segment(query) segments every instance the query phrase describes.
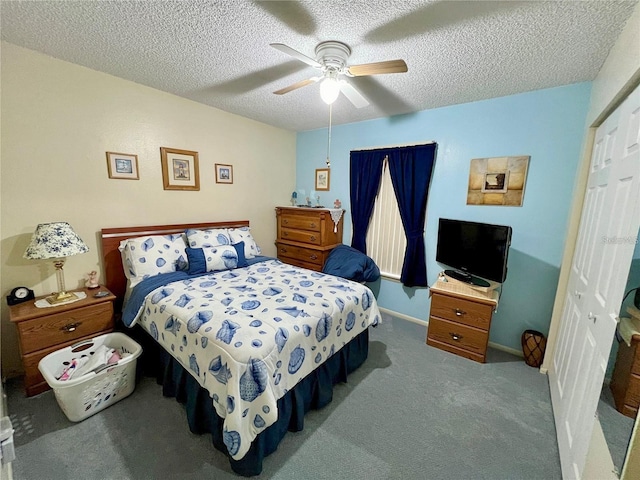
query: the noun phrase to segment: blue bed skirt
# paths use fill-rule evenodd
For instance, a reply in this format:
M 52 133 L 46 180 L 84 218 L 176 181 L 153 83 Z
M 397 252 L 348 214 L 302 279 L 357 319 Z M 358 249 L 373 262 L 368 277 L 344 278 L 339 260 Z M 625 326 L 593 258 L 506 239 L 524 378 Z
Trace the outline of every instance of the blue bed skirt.
M 208 392 L 169 354 L 146 333 L 139 327 L 127 330 L 127 334 L 136 339 L 143 347 L 143 354 L 138 363 L 138 379 L 141 375 L 154 376 L 163 387 L 163 396 L 174 397 L 185 406 L 190 430 L 196 434 L 211 433 L 214 446 L 228 456 L 232 470 L 242 476 L 252 476 L 261 474 L 264 458 L 275 451 L 287 431 L 301 431 L 304 427 L 304 416 L 309 410 L 322 408 L 332 401 L 333 385 L 347 380 L 347 375 L 361 366 L 368 356 L 369 336 L 368 329 L 356 337 L 288 392 L 278 402 L 278 420 L 255 438 L 248 453 L 240 460 L 235 460 L 230 457 L 223 442 L 223 419 L 217 415 Z

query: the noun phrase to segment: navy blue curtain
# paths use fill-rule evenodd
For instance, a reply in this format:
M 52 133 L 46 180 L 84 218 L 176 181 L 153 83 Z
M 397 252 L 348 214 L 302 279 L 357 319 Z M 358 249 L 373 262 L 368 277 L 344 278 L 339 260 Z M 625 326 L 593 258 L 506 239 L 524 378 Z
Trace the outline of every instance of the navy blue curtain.
M 428 191 L 436 152 L 437 144 L 430 144 L 417 146 L 398 148 L 387 150 L 389 157 L 389 169 L 407 241 L 407 246 L 401 276 L 401 282 L 407 287 L 428 286 L 426 270 L 424 231 Z
M 366 151 L 352 151 L 350 155 L 350 197 L 352 221 L 352 247 L 366 254 L 366 235 L 381 179 L 383 162 L 385 154 L 376 149 Z

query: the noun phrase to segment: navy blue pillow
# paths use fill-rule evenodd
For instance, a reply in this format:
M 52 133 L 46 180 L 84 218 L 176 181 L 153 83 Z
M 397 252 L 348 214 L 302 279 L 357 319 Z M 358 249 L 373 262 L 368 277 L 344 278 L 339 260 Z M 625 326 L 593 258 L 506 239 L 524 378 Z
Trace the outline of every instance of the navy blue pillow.
M 196 248 L 186 247 L 186 252 L 189 266 L 188 271 L 189 275 L 207 273 L 207 264 L 203 248 Z M 237 268 L 248 266 L 244 251 L 244 242 L 239 242 L 232 245 L 236 251 L 238 259 Z

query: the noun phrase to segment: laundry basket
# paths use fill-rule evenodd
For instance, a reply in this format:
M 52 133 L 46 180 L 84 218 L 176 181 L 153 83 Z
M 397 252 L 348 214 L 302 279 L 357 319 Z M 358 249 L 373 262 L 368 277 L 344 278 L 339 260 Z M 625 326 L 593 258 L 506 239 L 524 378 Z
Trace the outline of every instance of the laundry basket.
M 131 394 L 135 387 L 136 366 L 137 358 L 142 352 L 141 346 L 124 334 L 116 332 L 99 336 L 76 344 L 49 354 L 40 360 L 38 367 L 49 386 L 53 389 L 57 402 L 70 421 L 77 422 L 85 419 L 124 398 Z M 72 377 L 68 380 L 58 380 L 66 365 L 74 359 L 91 355 L 103 345 L 130 354 L 115 363 L 98 368 L 77 378 Z

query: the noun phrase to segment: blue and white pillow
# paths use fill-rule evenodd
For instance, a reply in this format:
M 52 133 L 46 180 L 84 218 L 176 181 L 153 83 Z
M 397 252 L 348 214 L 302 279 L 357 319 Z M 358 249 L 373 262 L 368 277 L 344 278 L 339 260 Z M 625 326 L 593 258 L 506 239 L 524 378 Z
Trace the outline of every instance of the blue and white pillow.
M 186 230 L 187 242 L 189 247 L 194 248 L 203 248 L 214 247 L 220 245 L 230 245 L 233 243 L 230 238 L 227 228 L 221 228 L 219 229 L 190 229 Z
M 125 274 L 129 281 L 129 286 L 132 287 L 144 279 L 153 276 L 178 270 L 186 270 L 188 266 L 186 251 L 186 238 L 183 233 L 178 234 L 147 236 L 128 239 L 121 242 L 119 249 L 122 255 Z
M 228 230 L 229 235 L 231 240 L 231 243 L 235 244 L 240 242 L 244 242 L 245 253 L 245 257 L 249 259 L 261 254 L 261 248 L 257 245 L 250 232 L 250 227 L 241 227 L 239 228 L 232 228 Z
M 247 262 L 244 253 L 244 244 L 242 242 L 232 245 L 221 245 L 213 247 L 199 248 L 186 247 L 186 252 L 189 263 L 188 274 L 195 274 L 227 270 L 247 266 Z

